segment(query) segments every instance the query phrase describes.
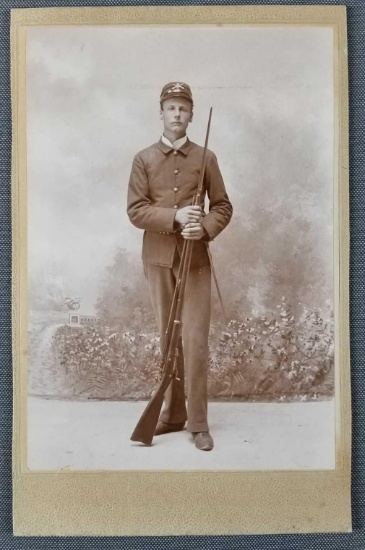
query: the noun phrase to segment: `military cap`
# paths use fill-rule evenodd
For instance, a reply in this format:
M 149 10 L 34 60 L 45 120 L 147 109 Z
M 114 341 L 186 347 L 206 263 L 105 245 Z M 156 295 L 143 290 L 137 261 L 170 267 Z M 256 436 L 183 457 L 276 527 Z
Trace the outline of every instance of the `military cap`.
M 180 82 L 170 82 L 164 86 L 161 92 L 160 99 L 160 103 L 167 99 L 174 97 L 182 97 L 190 101 L 193 106 L 193 100 L 191 91 L 190 87 L 186 83 Z

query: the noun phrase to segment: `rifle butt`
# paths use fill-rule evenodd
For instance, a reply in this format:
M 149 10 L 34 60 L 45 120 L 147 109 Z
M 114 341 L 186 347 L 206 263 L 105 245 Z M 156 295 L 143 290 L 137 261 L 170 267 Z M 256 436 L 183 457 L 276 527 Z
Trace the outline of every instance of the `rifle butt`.
M 151 445 L 156 427 L 160 414 L 163 402 L 163 398 L 166 390 L 173 376 L 168 376 L 163 378 L 156 391 L 148 403 L 137 424 L 130 438 L 133 441 L 140 442 L 148 446 Z

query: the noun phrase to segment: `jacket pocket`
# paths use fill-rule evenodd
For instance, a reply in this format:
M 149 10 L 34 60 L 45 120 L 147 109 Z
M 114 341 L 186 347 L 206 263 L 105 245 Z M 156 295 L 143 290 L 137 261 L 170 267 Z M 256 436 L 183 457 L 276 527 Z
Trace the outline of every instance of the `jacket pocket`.
M 147 263 L 169 267 L 172 267 L 173 259 L 176 246 L 175 235 L 174 233 L 163 234 L 161 233 L 146 231 L 143 238 L 142 257 L 143 261 Z

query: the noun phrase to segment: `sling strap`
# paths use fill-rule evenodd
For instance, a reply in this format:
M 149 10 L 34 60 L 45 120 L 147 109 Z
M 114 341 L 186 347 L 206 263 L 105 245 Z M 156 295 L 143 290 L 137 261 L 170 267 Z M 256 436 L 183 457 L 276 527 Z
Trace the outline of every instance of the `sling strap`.
M 218 280 L 216 274 L 215 268 L 214 267 L 212 255 L 209 246 L 208 242 L 205 242 L 208 255 L 211 272 L 212 273 L 216 288 L 223 315 L 224 320 L 226 320 L 226 313 L 223 302 L 221 294 L 219 287 Z

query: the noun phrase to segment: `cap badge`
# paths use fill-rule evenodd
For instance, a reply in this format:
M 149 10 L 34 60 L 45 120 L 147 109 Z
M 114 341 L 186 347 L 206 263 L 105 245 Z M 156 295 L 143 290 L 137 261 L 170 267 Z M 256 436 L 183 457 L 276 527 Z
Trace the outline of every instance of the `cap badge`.
M 177 83 L 172 87 L 171 91 L 178 92 L 185 89 L 184 86 L 179 83 Z

